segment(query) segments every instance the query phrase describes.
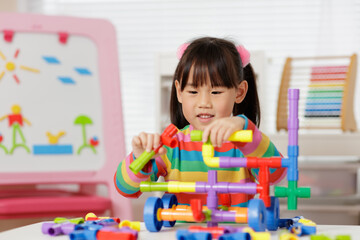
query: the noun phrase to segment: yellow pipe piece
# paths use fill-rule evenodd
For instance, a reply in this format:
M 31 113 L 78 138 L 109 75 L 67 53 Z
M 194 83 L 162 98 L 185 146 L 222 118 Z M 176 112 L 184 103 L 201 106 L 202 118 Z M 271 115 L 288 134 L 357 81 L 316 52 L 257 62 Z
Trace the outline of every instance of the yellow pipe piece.
M 169 181 L 168 184 L 168 192 L 171 193 L 188 192 L 196 192 L 196 183 L 194 182 L 185 182 L 173 181 Z
M 240 130 L 242 131 L 237 131 L 235 132 L 230 136 L 228 140 L 234 142 L 252 142 L 253 138 L 253 131 L 251 130 Z
M 243 230 L 243 232 L 246 232 L 250 234 L 252 240 L 269 240 L 271 239 L 271 235 L 270 232 L 255 232 L 252 228 L 248 227 L 245 227 Z
M 284 231 L 281 233 L 280 234 L 279 240 L 299 240 L 299 237 L 294 234 L 290 233 L 286 231 Z
M 204 143 L 202 147 L 202 154 L 204 162 L 207 166 L 215 168 L 219 168 L 219 157 L 214 157 L 214 148 L 211 144 L 207 143 Z
M 140 222 L 138 221 L 134 221 L 124 220 L 120 222 L 119 227 L 120 228 L 124 227 L 128 227 L 134 230 L 139 232 L 140 230 Z
M 208 142 L 203 144 L 202 149 L 202 154 L 204 162 L 208 167 L 219 168 L 220 162 L 220 161 L 219 157 L 214 157 L 214 148 L 211 143 Z M 252 142 L 253 138 L 253 131 L 251 130 L 240 130 L 242 131 L 237 131 L 232 134 L 229 138 L 228 140 L 234 142 Z

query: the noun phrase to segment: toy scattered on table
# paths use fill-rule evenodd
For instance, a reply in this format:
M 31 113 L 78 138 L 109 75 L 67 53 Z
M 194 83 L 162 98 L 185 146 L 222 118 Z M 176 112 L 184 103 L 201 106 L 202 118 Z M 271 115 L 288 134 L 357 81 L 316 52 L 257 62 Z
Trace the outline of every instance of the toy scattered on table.
M 63 235 L 67 235 L 74 231 L 75 227 L 76 224 L 80 224 L 84 223 L 84 219 L 82 218 L 67 219 L 65 218 L 55 218 L 53 222 L 46 222 L 42 224 L 42 232 L 43 234 L 47 234 L 51 236 Z
M 16 65 L 14 61 L 14 60 L 18 58 L 20 51 L 18 48 L 15 52 L 13 58 L 15 59 L 12 61 L 7 61 L 7 59 L 5 55 L 0 51 L 0 57 L 2 60 L 6 62 L 5 65 L 5 69 L 0 72 L 0 81 L 4 76 L 6 71 L 13 75 L 12 76 L 17 84 L 20 84 L 20 81 L 17 75 L 14 71 L 16 70 Z M 29 72 L 38 73 L 41 72 L 37 69 L 22 65 L 21 65 L 18 67 L 22 70 L 31 71 Z
M 61 217 L 58 217 L 54 219 L 54 223 L 61 223 L 68 222 L 76 224 L 79 224 L 84 223 L 84 218 L 75 218 L 69 219 Z
M 4 150 L 3 151 L 6 153 L 4 154 L 8 154 L 8 150 L 7 149 L 2 143 L 2 142 L 4 138 L 2 134 L 0 132 L 0 148 Z
M 49 132 L 46 132 L 46 137 L 47 135 L 49 144 L 39 144 L 33 145 L 33 154 L 37 155 L 44 154 L 51 154 L 55 155 L 60 154 L 73 154 L 73 146 L 69 144 L 58 144 L 60 137 L 64 136 L 66 133 L 65 131 L 61 131 L 56 134 L 53 134 Z
M 88 221 L 93 221 L 106 219 L 110 219 L 110 218 L 112 219 L 119 224 L 120 224 L 121 221 L 120 218 L 103 217 L 99 217 L 97 216 L 93 213 L 89 213 L 85 216 L 85 220 Z
M 67 218 L 55 218 L 53 222 L 44 222 L 42 225 L 42 233 L 48 235 L 52 236 L 65 235 L 69 235 L 70 240 L 116 240 L 120 239 L 129 240 L 136 240 L 138 237 L 138 232 L 140 229 L 139 222 L 122 221 L 118 218 L 110 217 L 98 217 L 93 213 L 88 213 L 85 217 L 85 222 L 83 218 L 65 219 Z M 121 226 L 121 222 L 125 222 L 123 227 Z
M 282 231 L 278 234 L 279 236 L 279 240 L 299 240 L 299 237 L 296 235 L 285 230 L 283 231 Z
M 30 126 L 31 126 L 31 122 L 21 114 L 21 107 L 16 104 L 11 107 L 11 114 L 0 117 L 0 121 L 1 121 L 7 118 L 8 119 L 9 127 L 12 127 L 12 146 L 10 150 L 9 149 L 9 154 L 13 153 L 15 149 L 20 147 L 25 149 L 29 154 L 30 152 L 30 148 L 26 145 L 26 141 L 21 129 L 22 126 L 23 128 L 24 122 Z M 17 135 L 19 135 L 21 139 L 21 143 L 18 143 L 16 139 Z
M 96 150 L 94 146 L 96 146 L 98 145 L 98 141 L 97 137 L 93 138 L 93 142 L 97 144 L 91 144 L 91 140 L 89 145 L 87 142 L 87 140 L 85 126 L 89 124 L 93 124 L 93 123 L 90 117 L 83 115 L 81 115 L 77 117 L 74 122 L 75 125 L 81 125 L 82 130 L 83 144 L 78 148 L 77 153 L 79 155 L 84 148 L 89 148 L 94 152 L 92 153 L 96 154 Z
M 314 235 L 310 236 L 310 240 L 351 240 L 351 236 L 349 235 L 338 235 L 334 238 L 332 238 L 328 236 L 322 234 L 320 235 Z
M 315 234 L 316 232 L 316 224 L 312 221 L 303 217 L 304 216 L 297 216 L 291 219 L 281 219 L 278 227 L 282 227 L 286 228 L 292 233 L 298 236 L 309 235 Z
M 124 227 L 128 227 L 134 230 L 139 231 L 140 231 L 140 222 L 138 221 L 132 221 L 124 220 L 120 222 L 119 227 L 120 228 Z
M 140 187 L 140 191 L 144 192 L 157 191 L 165 191 L 169 193 L 188 192 L 207 193 L 207 206 L 202 206 L 201 202 L 192 201 L 190 206 L 179 205 L 175 195 L 171 194 L 165 194 L 161 199 L 156 197 L 151 197 L 146 201 L 144 209 L 144 219 L 147 229 L 152 232 L 160 231 L 163 225 L 167 227 L 173 227 L 177 220 L 194 222 L 207 222 L 207 227 L 215 227 L 221 222 L 246 223 L 256 231 L 275 230 L 278 228 L 279 220 L 279 202 L 277 197 L 288 197 L 288 209 L 293 210 L 297 209 L 297 198 L 310 198 L 310 188 L 301 188 L 297 187 L 298 179 L 298 109 L 299 89 L 289 89 L 288 95 L 289 99 L 289 108 L 288 131 L 289 138 L 288 153 L 288 158 L 275 157 L 265 158 L 250 157 L 246 158 L 226 157 L 214 157 L 214 148 L 209 140 L 203 144 L 202 150 L 202 154 L 204 162 L 208 167 L 215 168 L 236 168 L 240 167 L 253 168 L 259 168 L 258 183 L 239 183 L 217 182 L 217 170 L 208 170 L 208 182 L 184 182 L 174 181 L 162 183 L 152 182 L 141 182 Z M 243 207 L 233 207 L 219 208 L 218 193 L 236 193 L 255 194 L 259 193 L 259 199 L 251 199 L 247 208 Z M 275 187 L 275 197 L 270 197 L 269 172 L 269 168 L 282 168 L 287 168 L 287 173 L 288 187 Z M 232 134 L 228 141 L 252 141 L 252 132 L 247 130 L 242 130 Z M 202 141 L 202 136 L 201 131 L 192 130 L 191 135 L 191 141 Z M 135 173 L 140 169 L 129 168 Z M 137 165 L 138 159 L 132 162 L 133 165 Z M 170 124 L 169 128 L 173 128 Z M 146 165 L 142 162 L 142 166 Z
M 249 227 L 235 227 L 229 226 L 213 227 L 191 226 L 186 230 L 178 230 L 176 234 L 177 239 L 180 240 L 194 239 L 198 240 L 203 239 L 209 240 L 213 239 L 226 240 L 242 240 L 240 239 L 249 240 L 270 240 L 271 236 L 269 232 L 256 232 Z

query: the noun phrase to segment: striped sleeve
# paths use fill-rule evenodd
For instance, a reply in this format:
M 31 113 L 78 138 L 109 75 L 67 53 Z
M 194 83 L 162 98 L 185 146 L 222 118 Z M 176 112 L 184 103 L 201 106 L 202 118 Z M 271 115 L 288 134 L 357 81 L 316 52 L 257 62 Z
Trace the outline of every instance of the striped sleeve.
M 116 172 L 114 178 L 114 183 L 117 190 L 120 194 L 126 197 L 134 198 L 138 198 L 142 194 L 140 191 L 140 181 L 157 181 L 158 177 L 166 175 L 166 167 L 164 167 L 163 160 L 159 157 L 148 162 L 142 170 L 138 174 L 134 174 L 129 168 L 129 165 L 134 161 L 135 157 L 131 152 L 119 165 Z
M 266 135 L 261 132 L 255 125 L 253 122 L 243 115 L 241 115 L 245 120 L 246 124 L 245 125 L 244 130 L 253 130 L 253 141 L 248 143 L 238 143 L 234 142 L 234 145 L 243 153 L 245 157 L 283 157 L 278 151 L 275 146 Z M 274 168 L 270 168 L 270 184 L 275 184 L 282 180 L 286 173 L 286 168 L 280 168 L 276 169 Z M 251 173 L 257 180 L 259 169 L 251 169 Z

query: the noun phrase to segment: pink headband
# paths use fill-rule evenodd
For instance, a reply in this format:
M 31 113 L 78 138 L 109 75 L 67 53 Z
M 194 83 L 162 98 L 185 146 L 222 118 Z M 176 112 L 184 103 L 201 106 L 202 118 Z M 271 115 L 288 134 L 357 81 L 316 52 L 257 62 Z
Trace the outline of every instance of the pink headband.
M 249 51 L 245 49 L 242 45 L 240 45 L 236 47 L 236 48 L 239 53 L 240 57 L 241 58 L 243 67 L 247 66 L 249 64 L 250 60 L 250 55 Z M 188 43 L 183 43 L 178 49 L 177 54 L 177 58 L 180 60 L 185 51 L 190 44 Z

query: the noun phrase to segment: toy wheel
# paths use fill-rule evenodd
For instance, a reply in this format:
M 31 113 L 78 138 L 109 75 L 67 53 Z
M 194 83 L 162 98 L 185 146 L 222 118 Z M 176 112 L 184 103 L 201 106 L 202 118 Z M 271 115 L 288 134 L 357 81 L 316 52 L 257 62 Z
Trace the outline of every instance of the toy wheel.
M 271 197 L 271 206 L 267 208 L 266 209 L 266 221 L 267 229 L 271 231 L 274 231 L 278 229 L 279 223 L 279 202 L 278 198 L 274 197 Z
M 188 230 L 182 229 L 178 230 L 177 229 L 176 235 L 176 239 L 179 240 L 184 240 L 188 239 L 189 235 L 191 234 Z
M 149 197 L 146 202 L 144 206 L 144 220 L 147 230 L 151 232 L 158 232 L 162 228 L 163 222 L 164 221 L 159 221 L 158 218 L 157 214 L 158 210 L 163 208 L 163 204 L 160 198 L 154 197 Z
M 169 209 L 173 207 L 174 205 L 177 206 L 178 204 L 178 202 L 176 196 L 173 194 L 164 194 L 161 200 L 162 200 L 164 208 L 165 209 Z M 163 225 L 166 227 L 173 227 L 175 225 L 176 221 L 164 221 Z
M 212 235 L 210 233 L 206 232 L 195 232 L 197 233 L 193 233 L 194 238 L 197 240 L 212 240 Z
M 256 231 L 260 231 L 261 232 L 265 231 L 266 227 L 266 209 L 264 204 L 262 200 L 260 199 L 253 199 L 249 201 L 248 210 L 248 225 Z

